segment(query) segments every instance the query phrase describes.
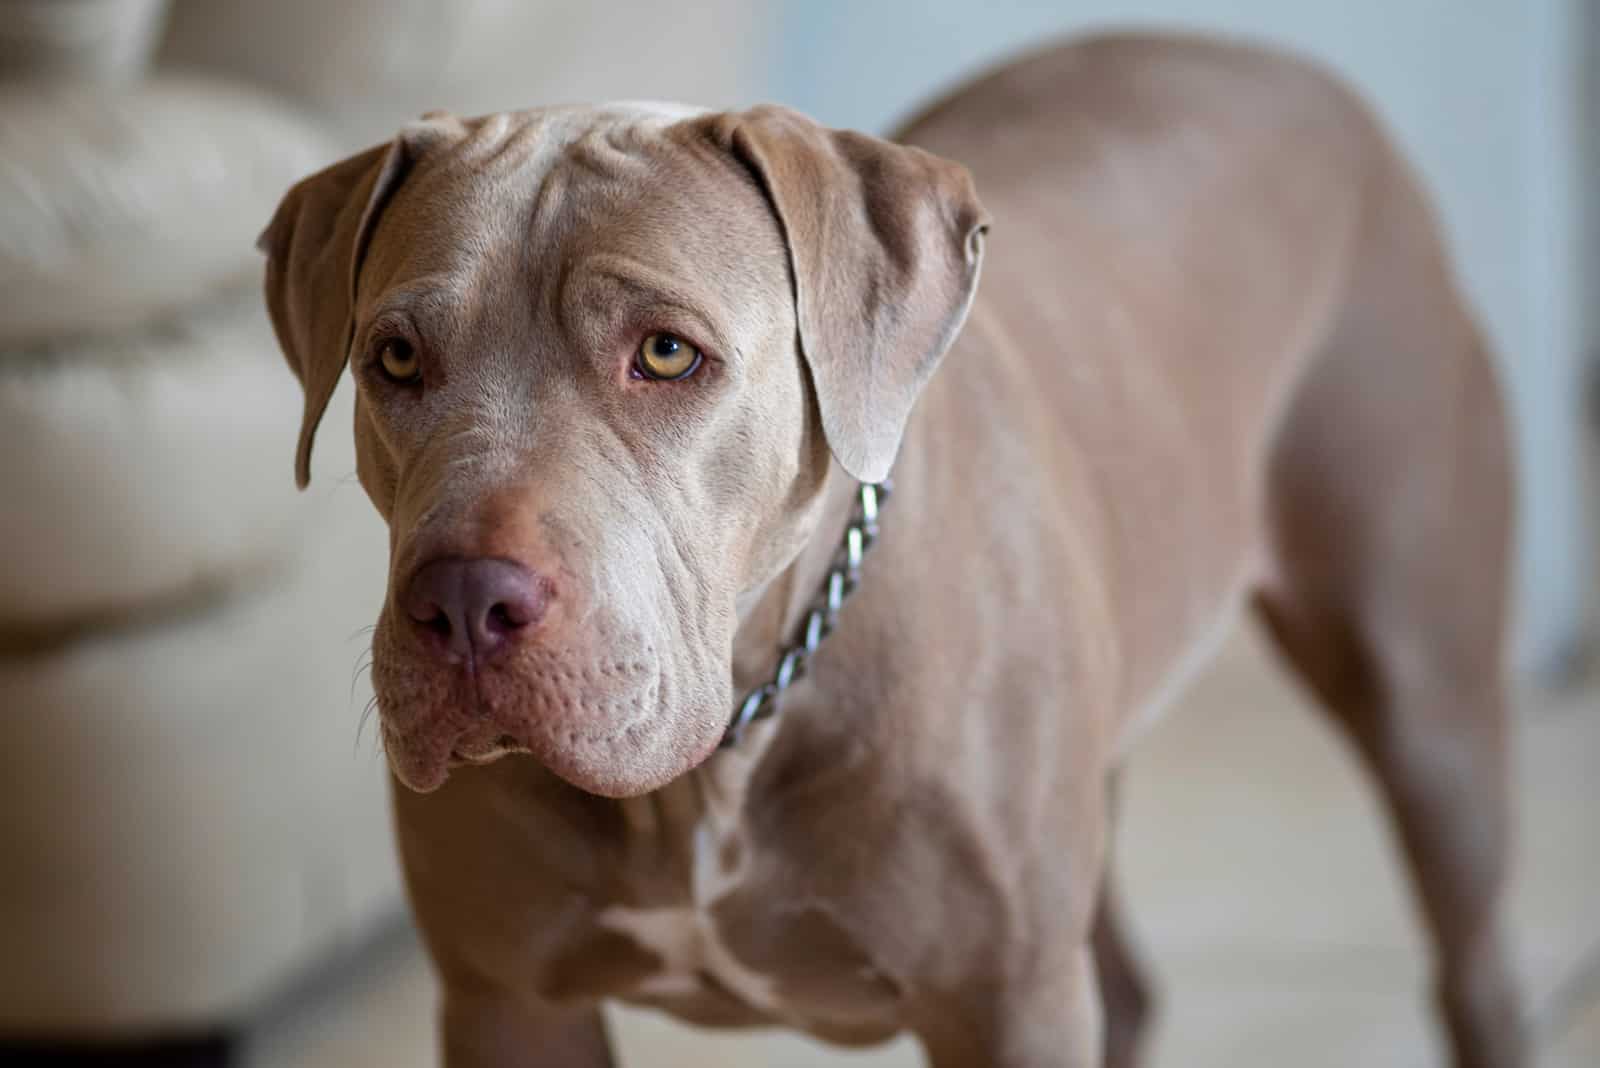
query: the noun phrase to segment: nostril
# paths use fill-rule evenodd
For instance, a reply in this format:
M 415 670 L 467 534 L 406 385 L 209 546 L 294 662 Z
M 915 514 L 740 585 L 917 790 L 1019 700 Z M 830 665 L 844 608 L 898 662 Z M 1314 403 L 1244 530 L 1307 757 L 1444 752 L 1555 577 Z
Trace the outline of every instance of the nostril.
M 441 610 L 435 609 L 433 614 L 429 617 L 414 617 L 421 626 L 442 638 L 449 638 L 452 628 L 448 615 Z
M 502 633 L 518 629 L 528 624 L 528 619 L 516 612 L 504 602 L 498 602 L 491 606 L 486 616 L 486 628 L 492 632 Z

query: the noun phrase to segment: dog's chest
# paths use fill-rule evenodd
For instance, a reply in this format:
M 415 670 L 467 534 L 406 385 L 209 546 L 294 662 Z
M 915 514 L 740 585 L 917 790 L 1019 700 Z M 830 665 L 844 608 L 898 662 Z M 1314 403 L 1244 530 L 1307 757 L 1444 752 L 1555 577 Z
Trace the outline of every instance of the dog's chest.
M 782 1016 L 783 1002 L 776 975 L 743 962 L 727 945 L 716 907 L 746 881 L 719 853 L 730 850 L 726 839 L 707 818 L 696 825 L 691 835 L 688 900 L 680 904 L 607 905 L 594 916 L 598 927 L 630 938 L 638 948 L 659 959 L 659 966 L 621 994 L 643 999 L 672 1000 L 701 997 L 715 993 L 729 996 L 762 1015 Z
M 822 900 L 786 879 L 770 848 L 753 843 L 734 811 L 711 798 L 687 827 L 667 805 L 641 819 L 659 846 L 640 850 L 656 861 L 640 863 L 638 876 L 620 902 L 597 904 L 582 935 L 562 955 L 561 968 L 582 973 L 581 992 L 648 1004 L 704 1025 L 779 1023 L 847 1041 L 885 1038 L 895 1030 L 900 988 L 877 966 L 868 944 L 846 920 L 850 903 Z M 561 987 L 575 986 L 569 977 L 553 976 Z

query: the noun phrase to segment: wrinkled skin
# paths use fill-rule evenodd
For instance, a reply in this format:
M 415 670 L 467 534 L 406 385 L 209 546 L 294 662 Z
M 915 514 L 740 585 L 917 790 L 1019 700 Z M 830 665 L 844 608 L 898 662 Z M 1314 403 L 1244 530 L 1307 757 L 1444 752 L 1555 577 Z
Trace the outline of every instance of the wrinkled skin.
M 814 454 L 782 238 L 760 192 L 748 181 L 730 181 L 731 163 L 661 141 L 661 119 L 554 113 L 509 130 L 491 120 L 399 190 L 386 214 L 411 224 L 378 225 L 359 285 L 355 332 L 360 477 L 395 533 L 390 589 L 401 590 L 419 563 L 447 554 L 523 561 L 550 584 L 541 641 L 521 643 L 510 658 L 463 673 L 417 649 L 422 640 L 391 593 L 375 634 L 373 675 L 394 770 L 412 789 L 435 789 L 453 758 L 485 757 L 505 735 L 564 778 L 591 792 L 626 797 L 658 787 L 702 761 L 720 739 L 732 700 L 729 669 L 737 595 L 770 579 L 811 531 L 825 461 Z M 678 334 L 706 352 L 703 369 L 684 381 L 658 382 L 629 376 L 642 338 L 658 330 Z M 395 334 L 409 340 L 424 362 L 425 388 L 396 387 L 376 368 L 375 346 Z M 529 196 L 530 156 L 554 155 Z M 479 235 L 469 250 L 451 239 L 470 226 Z M 685 213 L 718 223 L 686 228 Z

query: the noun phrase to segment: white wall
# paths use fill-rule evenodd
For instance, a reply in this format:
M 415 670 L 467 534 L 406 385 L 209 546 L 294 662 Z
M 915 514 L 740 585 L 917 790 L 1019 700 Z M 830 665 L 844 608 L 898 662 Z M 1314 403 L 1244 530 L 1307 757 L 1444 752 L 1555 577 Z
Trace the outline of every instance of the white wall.
M 1579 361 L 1585 346 L 1585 293 L 1596 281 L 1581 272 L 1579 201 L 1596 190 L 1579 184 L 1583 38 L 1597 26 L 1586 0 L 1346 0 L 1338 4 L 1254 0 L 988 0 L 784 0 L 772 95 L 832 124 L 882 131 L 931 92 L 1014 51 L 1071 30 L 1092 26 L 1150 24 L 1222 30 L 1279 42 L 1321 58 L 1367 91 L 1437 196 L 1465 282 L 1501 357 L 1510 390 L 1522 461 L 1521 663 L 1547 669 L 1570 655 L 1590 599 L 1590 538 L 1582 531 Z

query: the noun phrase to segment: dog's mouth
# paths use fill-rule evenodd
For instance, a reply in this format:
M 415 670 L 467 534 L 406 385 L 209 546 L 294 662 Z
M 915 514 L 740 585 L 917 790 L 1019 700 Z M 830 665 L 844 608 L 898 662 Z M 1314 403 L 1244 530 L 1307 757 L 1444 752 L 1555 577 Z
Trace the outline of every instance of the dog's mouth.
M 402 652 L 397 657 L 375 656 L 374 673 L 384 748 L 395 777 L 411 790 L 426 793 L 441 788 L 454 772 L 470 771 L 513 757 L 529 759 L 584 792 L 613 797 L 635 796 L 657 788 L 708 758 L 720 739 L 728 698 L 720 692 L 682 695 L 661 666 L 648 662 L 575 664 L 542 657 L 474 673 L 420 664 Z
M 438 720 L 459 720 L 459 715 L 444 711 L 407 731 L 394 727 L 390 718 L 385 718 L 383 734 L 386 755 L 397 780 L 415 792 L 427 793 L 439 788 L 458 770 L 489 766 L 511 756 L 532 756 L 535 751 L 529 742 L 493 724 L 461 731 L 460 727 L 441 724 Z
M 440 789 L 454 771 L 465 773 L 521 755 L 513 764 L 535 764 L 582 791 L 609 797 L 636 796 L 658 788 L 709 757 L 722 737 L 732 700 L 728 659 L 733 613 L 708 613 L 703 605 L 721 603 L 698 590 L 688 606 L 669 589 L 656 593 L 638 576 L 549 563 L 530 571 L 555 577 L 545 612 L 514 628 L 467 605 L 473 597 L 501 596 L 496 572 L 462 574 L 459 584 L 430 591 L 436 603 L 450 605 L 452 629 L 443 641 L 393 590 L 372 639 L 372 676 L 386 753 L 397 780 L 415 792 Z M 499 558 L 474 555 L 469 564 Z M 449 644 L 464 633 L 466 643 Z

